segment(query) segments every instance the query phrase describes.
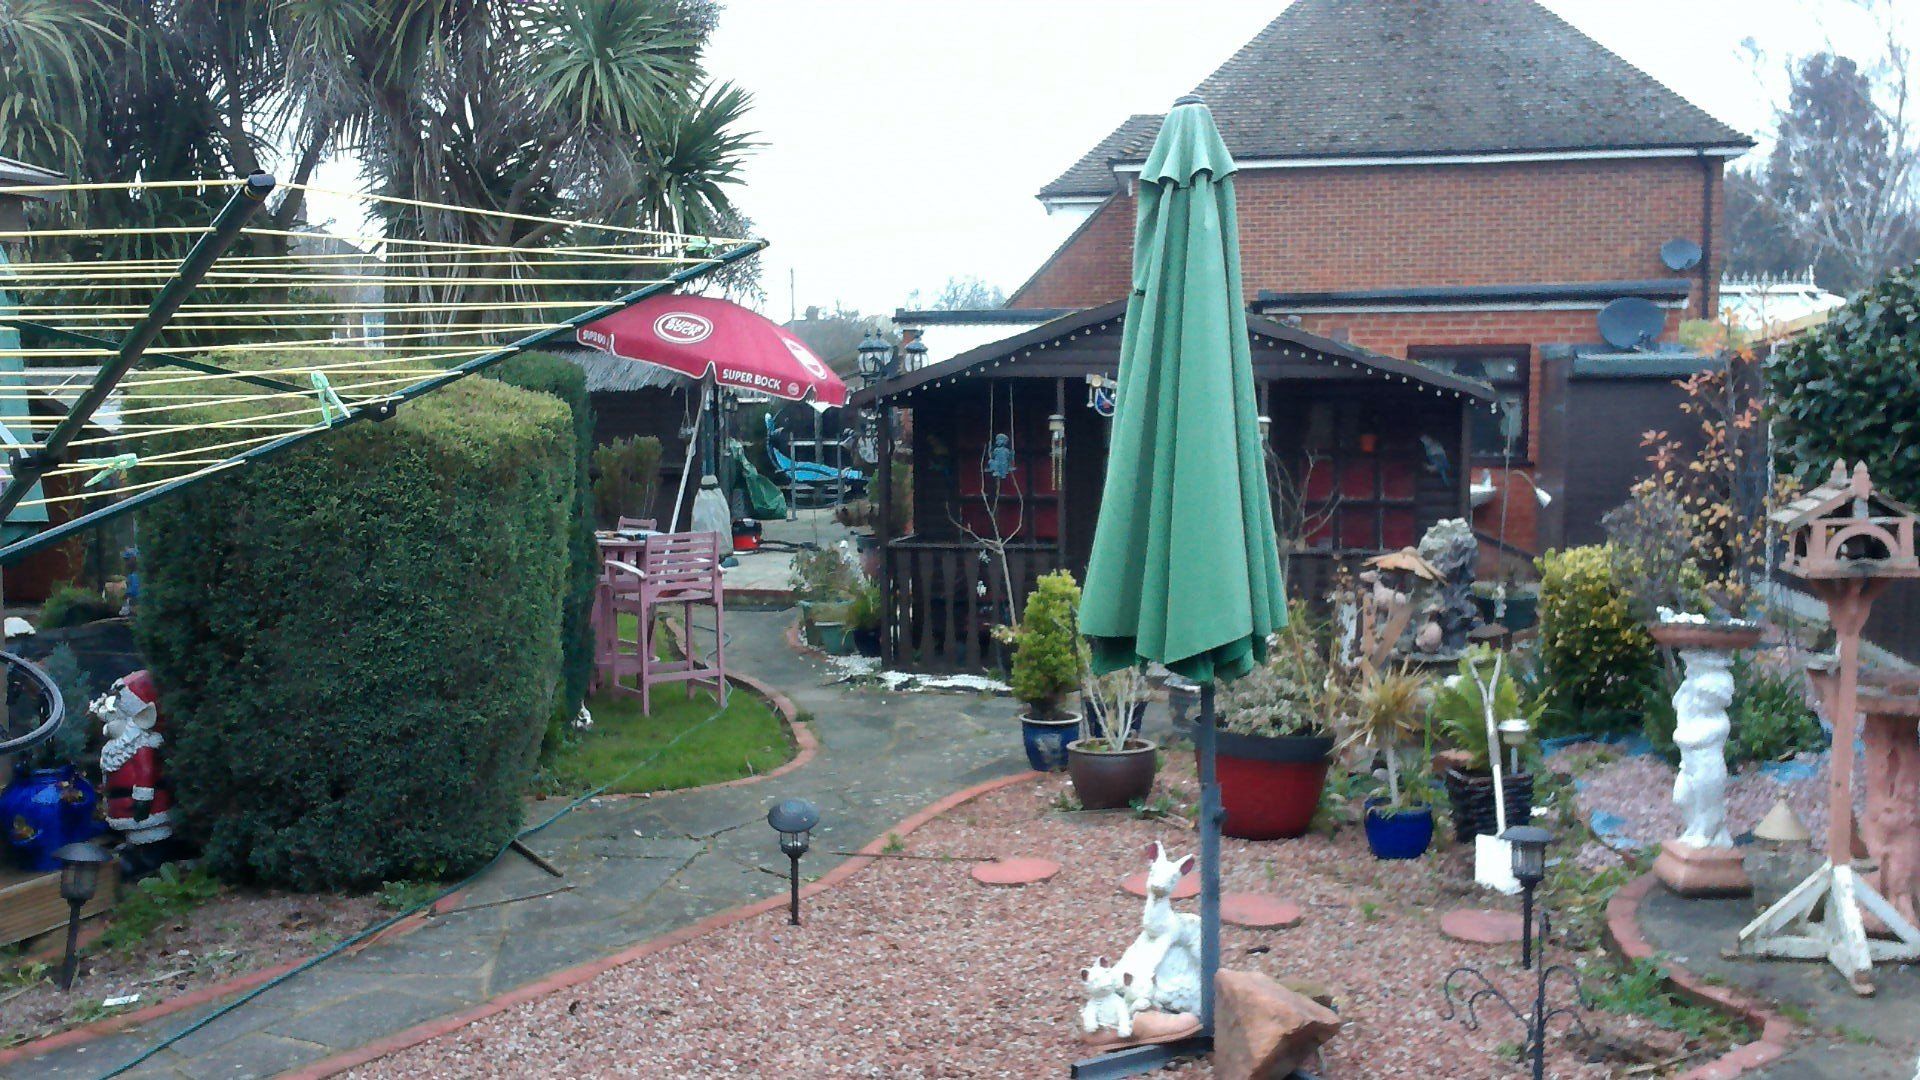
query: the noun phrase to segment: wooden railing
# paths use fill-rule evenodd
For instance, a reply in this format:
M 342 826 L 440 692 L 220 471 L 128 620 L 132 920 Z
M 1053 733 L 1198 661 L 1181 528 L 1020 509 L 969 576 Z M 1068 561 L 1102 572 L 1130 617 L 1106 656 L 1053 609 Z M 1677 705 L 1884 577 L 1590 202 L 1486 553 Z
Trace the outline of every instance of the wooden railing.
M 1061 566 L 1053 545 L 1027 545 L 1008 548 L 1004 570 L 999 557 L 972 542 L 919 540 L 911 537 L 892 542 L 887 552 L 892 588 L 888 661 L 891 666 L 919 670 L 985 670 L 1005 667 L 1005 648 L 991 639 L 992 627 L 1010 622 L 1023 606 L 1036 578 Z M 1009 603 L 1008 580 L 1013 588 Z
M 1023 607 L 1037 577 L 1062 566 L 1054 545 L 1011 546 L 1004 572 L 998 557 L 972 542 L 926 540 L 910 537 L 892 542 L 886 553 L 892 592 L 886 623 L 886 661 L 890 668 L 926 671 L 1004 671 L 1010 659 L 1006 647 L 992 640 L 992 627 L 1010 622 Z M 1373 552 L 1297 552 L 1287 560 L 1288 595 L 1323 603 L 1340 565 L 1356 566 Z M 1012 578 L 1012 604 L 1008 602 L 1007 578 Z

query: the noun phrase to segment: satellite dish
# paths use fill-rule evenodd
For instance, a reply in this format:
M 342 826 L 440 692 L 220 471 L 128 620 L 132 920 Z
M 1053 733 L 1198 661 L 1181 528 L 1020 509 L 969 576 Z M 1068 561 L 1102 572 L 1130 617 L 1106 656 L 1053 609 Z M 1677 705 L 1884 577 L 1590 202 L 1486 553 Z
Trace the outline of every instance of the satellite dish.
M 1620 350 L 1640 349 L 1656 340 L 1665 326 L 1665 314 L 1655 303 L 1641 297 L 1622 297 L 1609 302 L 1598 312 L 1597 321 L 1600 334 L 1606 343 Z
M 1671 239 L 1663 244 L 1660 249 L 1660 256 L 1663 263 L 1670 271 L 1681 272 L 1692 269 L 1699 264 L 1702 254 L 1701 245 L 1690 239 L 1682 237 Z

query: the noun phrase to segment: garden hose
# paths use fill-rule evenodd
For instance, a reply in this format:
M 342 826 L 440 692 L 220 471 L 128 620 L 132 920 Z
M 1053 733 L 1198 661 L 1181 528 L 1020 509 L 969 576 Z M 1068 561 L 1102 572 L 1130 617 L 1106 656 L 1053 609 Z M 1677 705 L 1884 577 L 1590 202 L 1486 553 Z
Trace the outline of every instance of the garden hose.
M 102 1080 L 110 1080 L 142 1065 L 167 1048 L 256 999 L 263 994 L 464 889 L 488 871 L 519 842 L 538 834 L 565 816 L 651 764 L 685 738 L 718 719 L 727 709 L 721 705 L 698 722 L 679 733 L 649 756 L 605 783 L 575 798 L 545 820 L 520 832 L 481 867 L 433 897 L 370 927 L 244 993 L 239 997 L 145 1049 L 131 1059 L 100 1075 Z M 730 633 L 722 641 L 731 641 Z

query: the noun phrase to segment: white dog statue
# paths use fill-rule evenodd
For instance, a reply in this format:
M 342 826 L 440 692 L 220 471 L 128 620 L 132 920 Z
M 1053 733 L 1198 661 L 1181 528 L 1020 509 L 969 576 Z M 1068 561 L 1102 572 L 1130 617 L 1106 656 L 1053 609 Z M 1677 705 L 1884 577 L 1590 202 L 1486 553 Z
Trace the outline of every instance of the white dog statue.
M 1191 854 L 1176 862 L 1168 859 L 1163 846 L 1157 840 L 1146 849 L 1149 860 L 1141 933 L 1127 949 L 1113 969 L 1122 975 L 1122 990 L 1134 1012 L 1154 1010 L 1172 1013 L 1198 1013 L 1201 1004 L 1200 917 L 1172 910 L 1170 898 L 1181 877 L 1192 871 L 1196 860 Z

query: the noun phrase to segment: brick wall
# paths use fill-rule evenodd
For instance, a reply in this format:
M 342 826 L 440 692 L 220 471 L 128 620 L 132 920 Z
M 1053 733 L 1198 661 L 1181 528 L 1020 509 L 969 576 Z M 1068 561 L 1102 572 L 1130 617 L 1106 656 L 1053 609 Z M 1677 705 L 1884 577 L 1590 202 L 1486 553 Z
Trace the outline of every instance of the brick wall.
M 1669 277 L 1658 257 L 1659 244 L 1674 237 L 1700 238 L 1703 168 L 1695 158 L 1646 159 L 1465 165 L 1253 170 L 1236 176 L 1244 281 L 1250 300 L 1259 290 L 1314 291 L 1456 285 L 1498 285 Z M 1014 295 L 1013 306 L 1088 307 L 1126 295 L 1135 200 L 1123 192 L 1093 215 L 1082 229 Z M 1717 234 L 1719 159 L 1710 159 L 1716 198 L 1714 263 L 1723 244 Z

